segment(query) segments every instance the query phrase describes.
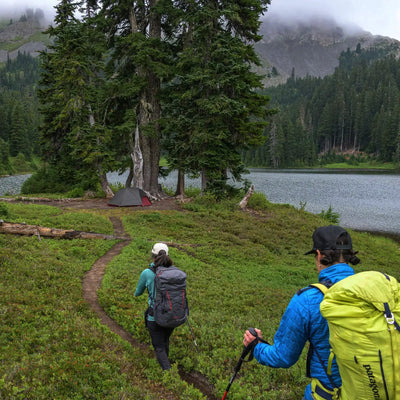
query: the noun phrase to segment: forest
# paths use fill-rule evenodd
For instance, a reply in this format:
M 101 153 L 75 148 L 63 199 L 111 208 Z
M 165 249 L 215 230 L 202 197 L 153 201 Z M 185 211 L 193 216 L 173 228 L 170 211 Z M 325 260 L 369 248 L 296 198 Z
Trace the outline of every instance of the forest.
M 36 92 L 39 76 L 39 63 L 37 59 L 25 54 L 18 54 L 17 58 L 13 60 L 9 60 L 0 67 L 0 174 L 9 174 L 21 172 L 26 172 L 35 167 L 30 164 L 34 156 L 40 156 L 39 132 L 40 118 L 38 110 L 39 105 Z M 17 168 L 12 165 L 9 158 L 16 158 L 15 164 Z
M 259 17 L 266 9 L 269 0 L 252 0 L 241 5 L 237 2 L 215 3 L 142 3 L 103 1 L 78 1 L 63 0 L 57 5 L 54 25 L 45 32 L 54 40 L 48 51 L 42 54 L 38 94 L 42 119 L 40 131 L 41 155 L 46 164 L 23 188 L 28 191 L 52 192 L 79 185 L 83 190 L 95 190 L 100 185 L 103 193 L 109 198 L 113 194 L 107 180 L 107 171 L 129 170 L 130 174 L 126 184 L 141 188 L 155 198 L 161 194 L 158 182 L 161 151 L 165 152 L 169 167 L 180 171 L 182 177 L 186 174 L 201 174 L 203 190 L 226 192 L 230 189 L 226 184 L 228 172 L 240 181 L 243 168 L 240 152 L 243 148 L 261 144 L 268 114 L 268 97 L 260 93 L 261 79 L 252 69 L 258 58 L 251 44 L 260 39 L 257 33 L 260 24 Z
M 359 44 L 356 50 L 343 52 L 340 57 L 338 66 L 333 75 L 322 78 L 309 77 L 296 79 L 294 70 L 286 84 L 264 90 L 271 98 L 272 103 L 279 111 L 266 131 L 266 140 L 263 145 L 245 152 L 244 161 L 247 165 L 277 168 L 314 166 L 336 161 L 344 161 L 356 163 L 363 159 L 371 159 L 398 164 L 400 159 L 400 62 L 392 53 L 396 53 L 397 47 L 386 49 L 374 48 L 362 50 Z
M 259 61 L 252 44 L 258 41 L 259 16 L 266 11 L 269 1 L 254 1 L 238 10 L 233 2 L 215 8 L 212 2 L 188 10 L 182 5 L 157 9 L 127 2 L 118 8 L 108 1 L 98 2 L 64 0 L 59 3 L 54 25 L 47 30 L 53 44 L 37 60 L 24 53 L 0 66 L 0 174 L 16 174 L 15 165 L 26 163 L 35 169 L 34 159 L 40 156 L 42 168 L 25 183 L 24 193 L 57 192 L 74 189 L 99 191 L 108 196 L 112 194 L 105 174 L 110 171 L 131 171 L 126 185 L 140 186 L 157 198 L 160 156 L 165 157 L 169 168 L 180 170 L 176 193 L 184 192 L 184 174 L 202 176 L 202 190 L 226 195 L 228 173 L 240 182 L 246 167 L 282 168 L 319 166 L 332 161 L 345 160 L 356 163 L 363 158 L 398 164 L 400 159 L 400 63 L 392 54 L 399 49 L 360 49 L 341 53 L 339 66 L 332 76 L 297 78 L 294 71 L 286 84 L 265 89 L 261 84 L 262 77 L 251 70 Z M 204 16 L 210 17 L 210 24 L 204 24 Z

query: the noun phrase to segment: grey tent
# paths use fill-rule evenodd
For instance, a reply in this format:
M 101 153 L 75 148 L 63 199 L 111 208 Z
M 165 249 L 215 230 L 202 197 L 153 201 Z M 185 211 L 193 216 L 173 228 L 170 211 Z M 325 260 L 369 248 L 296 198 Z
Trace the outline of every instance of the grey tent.
M 143 190 L 136 188 L 128 187 L 130 188 L 125 188 L 118 191 L 114 196 L 108 203 L 109 206 L 123 207 L 136 206 L 150 206 L 151 202 Z

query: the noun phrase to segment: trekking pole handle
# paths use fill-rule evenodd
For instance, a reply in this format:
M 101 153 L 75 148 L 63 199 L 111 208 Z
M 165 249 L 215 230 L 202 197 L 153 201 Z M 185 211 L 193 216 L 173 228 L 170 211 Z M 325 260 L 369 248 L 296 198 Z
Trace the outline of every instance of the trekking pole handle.
M 249 329 L 248 327 L 248 331 L 256 338 L 253 340 L 257 339 L 257 343 L 260 342 L 264 343 L 269 344 L 267 341 L 260 337 L 258 335 L 255 329 L 251 327 Z
M 248 327 L 248 331 L 256 338 L 258 338 L 258 335 L 255 329 L 255 328 L 250 327 L 249 329 Z

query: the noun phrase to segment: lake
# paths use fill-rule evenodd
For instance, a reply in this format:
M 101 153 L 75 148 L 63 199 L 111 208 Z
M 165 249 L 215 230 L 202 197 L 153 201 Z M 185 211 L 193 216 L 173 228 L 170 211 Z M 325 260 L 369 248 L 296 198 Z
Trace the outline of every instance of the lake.
M 318 213 L 331 207 L 333 211 L 340 214 L 340 224 L 344 227 L 360 230 L 395 233 L 400 235 L 400 175 L 381 173 L 344 173 L 336 171 L 296 170 L 281 170 L 251 169 L 250 174 L 245 176 L 255 185 L 255 191 L 263 192 L 272 203 L 286 203 L 313 213 Z M 0 196 L 6 193 L 18 194 L 22 183 L 29 175 L 0 178 Z M 177 172 L 173 172 L 166 179 L 160 178 L 160 183 L 165 186 L 175 188 Z M 125 182 L 126 174 L 110 173 L 108 176 L 110 183 Z M 186 186 L 200 187 L 200 179 L 187 179 Z

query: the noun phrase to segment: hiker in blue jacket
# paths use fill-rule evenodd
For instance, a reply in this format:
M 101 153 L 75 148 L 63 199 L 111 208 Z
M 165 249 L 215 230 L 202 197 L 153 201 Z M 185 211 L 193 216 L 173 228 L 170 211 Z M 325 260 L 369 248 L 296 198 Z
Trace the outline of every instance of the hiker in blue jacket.
M 257 344 L 254 349 L 254 356 L 260 364 L 276 368 L 288 368 L 297 362 L 307 341 L 310 345 L 307 362 L 307 374 L 312 380 L 305 390 L 303 400 L 324 399 L 331 399 L 334 387 L 340 387 L 341 380 L 336 362 L 334 360 L 330 378 L 325 371 L 328 366 L 328 361 L 330 353 L 329 336 L 329 331 L 327 322 L 322 316 L 319 309 L 324 294 L 317 288 L 311 286 L 302 289 L 292 298 L 281 320 L 272 345 L 258 341 L 247 329 L 245 333 L 243 342 L 246 347 L 257 340 Z M 315 264 L 319 273 L 319 282 L 329 286 L 355 273 L 349 263 L 355 265 L 361 262 L 352 248 L 352 241 L 348 232 L 339 226 L 330 225 L 317 228 L 313 234 L 313 249 L 304 254 L 315 254 Z M 262 330 L 256 329 L 258 337 L 262 339 Z
M 134 295 L 139 296 L 143 294 L 147 287 L 148 295 L 148 307 L 145 313 L 145 321 L 147 329 L 148 329 L 158 362 L 163 370 L 169 370 L 171 366 L 168 356 L 169 356 L 169 339 L 174 329 L 160 326 L 156 323 L 152 314 L 153 305 L 154 281 L 156 268 L 161 266 L 165 267 L 169 267 L 174 264 L 168 254 L 168 246 L 163 243 L 155 243 L 152 249 L 152 255 L 153 261 L 150 265 L 150 267 L 142 271 Z

